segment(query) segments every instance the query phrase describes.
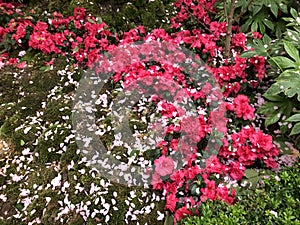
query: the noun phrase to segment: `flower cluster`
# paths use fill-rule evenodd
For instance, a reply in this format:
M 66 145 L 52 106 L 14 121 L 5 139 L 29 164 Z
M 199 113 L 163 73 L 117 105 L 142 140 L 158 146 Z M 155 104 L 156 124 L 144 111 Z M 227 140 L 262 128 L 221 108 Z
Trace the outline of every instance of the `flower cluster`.
M 141 91 L 150 87 L 154 89 L 155 93 L 168 93 L 174 98 L 170 101 L 163 99 L 164 95 L 150 97 L 165 124 L 164 131 L 165 138 L 155 146 L 161 151 L 157 157 L 151 159 L 154 165 L 151 175 L 151 185 L 153 189 L 162 191 L 166 199 L 166 204 L 165 208 L 175 214 L 175 221 L 189 214 L 197 213 L 197 206 L 208 199 L 217 200 L 222 200 L 230 204 L 234 203 L 236 194 L 233 188 L 228 185 L 228 180 L 240 181 L 244 176 L 244 172 L 247 167 L 255 165 L 258 161 L 264 163 L 266 167 L 273 168 L 277 166 L 275 159 L 279 152 L 272 142 L 272 137 L 250 126 L 240 127 L 230 130 L 235 121 L 226 118 L 226 113 L 234 113 L 234 118 L 241 119 L 245 123 L 253 119 L 255 110 L 251 105 L 247 96 L 240 93 L 243 85 L 248 85 L 252 88 L 257 87 L 257 82 L 263 79 L 265 71 L 265 62 L 263 57 L 241 58 L 240 54 L 247 49 L 246 44 L 246 35 L 239 32 L 239 27 L 234 27 L 231 44 L 232 59 L 228 59 L 223 56 L 224 48 L 223 43 L 226 33 L 226 23 L 213 21 L 212 16 L 218 11 L 214 6 L 217 1 L 207 1 L 177 0 L 173 5 L 179 9 L 176 16 L 172 20 L 173 33 L 169 34 L 164 29 L 155 29 L 150 33 L 146 33 L 144 28 L 140 26 L 125 32 L 122 37 L 112 33 L 105 23 L 92 16 L 86 14 L 83 8 L 75 8 L 73 16 L 65 17 L 58 13 L 51 15 L 47 21 L 36 21 L 32 18 L 11 18 L 7 24 L 0 28 L 0 40 L 5 41 L 11 37 L 17 44 L 17 48 L 25 49 L 29 47 L 46 54 L 61 55 L 66 56 L 72 63 L 96 69 L 96 71 L 110 73 L 115 85 L 119 84 L 124 91 L 135 89 Z M 217 91 L 210 82 L 198 81 L 185 73 L 182 65 L 175 63 L 188 61 L 184 54 L 174 51 L 173 46 L 183 46 L 193 50 L 198 57 L 205 61 L 207 70 L 211 73 L 224 92 Z M 222 144 L 215 143 L 212 147 L 220 151 L 215 154 L 208 154 L 213 149 L 208 149 L 205 143 L 216 131 L 223 133 Z M 8 53 L 1 53 L 0 58 L 0 68 L 4 65 L 15 64 L 22 69 L 26 64 L 18 59 L 9 57 Z M 182 105 L 189 98 L 196 107 L 195 115 L 190 115 Z M 0 9 L 9 16 L 15 10 L 11 4 L 0 3 Z M 136 41 L 144 41 L 142 48 L 129 47 Z M 224 102 L 220 104 L 217 110 L 212 110 L 212 105 L 223 98 Z M 165 51 L 158 51 L 157 48 L 165 43 L 169 43 L 164 47 Z M 199 28 L 189 21 L 193 20 L 202 25 Z M 101 59 L 101 67 L 94 64 Z M 182 162 L 177 162 L 174 158 L 181 157 Z M 158 46 L 151 44 L 151 40 L 156 42 Z M 254 38 L 259 38 L 259 34 L 255 34 Z M 122 47 L 127 49 L 122 52 Z

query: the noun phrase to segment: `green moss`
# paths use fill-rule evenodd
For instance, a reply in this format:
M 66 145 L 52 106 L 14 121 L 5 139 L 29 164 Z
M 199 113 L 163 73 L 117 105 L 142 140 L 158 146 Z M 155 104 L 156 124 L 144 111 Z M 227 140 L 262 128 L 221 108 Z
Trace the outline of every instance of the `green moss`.
M 59 161 L 61 157 L 61 154 L 57 152 L 62 149 L 59 147 L 60 143 L 64 143 L 65 137 L 69 135 L 70 135 L 71 131 L 65 127 L 59 124 L 58 124 L 51 126 L 43 132 L 42 136 L 39 139 L 37 147 L 36 145 L 35 151 L 39 153 L 38 161 L 42 163 L 43 164 L 50 162 Z M 48 150 L 51 149 L 51 152 Z
M 60 98 L 60 99 L 49 101 L 48 100 L 43 116 L 40 118 L 44 121 L 50 124 L 52 123 L 61 122 L 59 123 L 64 123 L 66 122 L 62 117 L 62 116 L 66 116 L 68 115 L 71 119 L 72 102 L 69 100 L 65 100 L 67 99 Z
M 18 98 L 18 95 L 19 83 L 13 81 L 15 80 L 13 72 L 12 73 L 13 69 L 9 66 L 8 66 L 1 69 L 0 84 L 0 94 L 1 92 L 0 104 L 5 104 L 9 102 L 16 102 Z
M 68 165 L 72 160 L 75 163 L 79 161 L 81 158 L 81 156 L 80 155 L 76 153 L 77 149 L 77 147 L 76 143 L 72 143 L 67 146 L 67 149 L 65 153 L 61 155 L 60 161 L 62 165 Z

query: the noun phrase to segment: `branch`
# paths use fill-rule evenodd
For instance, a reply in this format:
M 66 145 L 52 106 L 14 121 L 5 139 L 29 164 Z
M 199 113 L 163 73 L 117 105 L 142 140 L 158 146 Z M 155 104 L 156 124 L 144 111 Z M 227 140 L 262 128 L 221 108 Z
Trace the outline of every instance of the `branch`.
M 188 9 L 187 12 L 188 12 L 190 16 L 194 17 L 200 25 L 202 25 L 204 30 L 209 33 L 213 35 L 213 36 L 218 39 L 220 38 L 216 36 L 204 22 L 203 22 L 190 11 L 190 9 Z M 225 42 L 224 41 L 220 39 L 221 42 Z
M 238 22 L 241 17 L 245 14 L 247 10 L 250 5 L 254 0 L 249 0 L 248 4 L 246 6 L 241 12 L 235 19 L 236 22 Z
M 228 58 L 230 57 L 231 38 L 232 32 L 232 28 L 234 20 L 233 15 L 234 17 L 235 3 L 236 0 L 231 0 L 230 11 L 228 16 L 228 20 L 226 32 L 225 47 L 225 57 Z
M 227 24 L 228 22 L 228 15 L 227 11 L 226 0 L 224 0 L 223 2 L 224 6 L 223 4 L 224 9 L 224 13 L 226 20 Z
M 213 14 L 217 14 L 217 13 L 209 9 L 203 4 L 199 3 L 200 6 L 207 11 Z

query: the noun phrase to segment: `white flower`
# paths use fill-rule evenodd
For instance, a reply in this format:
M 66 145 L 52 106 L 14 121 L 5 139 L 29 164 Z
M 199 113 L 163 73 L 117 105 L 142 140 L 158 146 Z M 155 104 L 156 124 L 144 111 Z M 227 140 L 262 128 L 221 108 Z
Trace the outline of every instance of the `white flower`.
M 274 215 L 276 218 L 278 214 L 278 213 L 272 210 L 269 212 Z
M 29 148 L 25 148 L 22 152 L 22 155 L 27 155 L 31 154 L 30 149 Z
M 24 130 L 24 134 L 26 134 L 30 131 L 32 127 L 26 127 Z
M 159 221 L 164 219 L 164 214 L 159 211 L 157 211 L 158 215 L 157 220 Z
M 17 182 L 23 179 L 24 176 L 20 175 L 19 177 L 17 174 L 10 174 L 11 178 L 12 176 L 12 181 Z
M 26 53 L 26 51 L 22 50 L 24 51 L 20 51 L 18 55 L 19 56 L 21 57 L 25 55 Z
M 24 199 L 23 198 L 22 202 L 24 205 L 25 210 L 32 202 L 31 198 L 28 197 Z M 35 211 L 33 209 L 32 213 L 33 215 Z
M 57 187 L 61 185 L 61 178 L 62 178 L 61 174 L 58 174 L 58 176 L 54 178 L 51 182 L 52 187 L 53 185 L 53 189 L 54 191 L 55 187 Z
M 4 202 L 8 201 L 7 200 L 7 199 L 6 195 L 2 194 L 0 194 L 0 199 Z
M 30 190 L 26 189 L 21 189 L 21 193 L 18 195 L 25 197 L 23 196 L 27 196 L 30 192 Z
M 47 197 L 45 198 L 46 200 L 46 207 L 48 205 L 51 200 L 51 197 Z

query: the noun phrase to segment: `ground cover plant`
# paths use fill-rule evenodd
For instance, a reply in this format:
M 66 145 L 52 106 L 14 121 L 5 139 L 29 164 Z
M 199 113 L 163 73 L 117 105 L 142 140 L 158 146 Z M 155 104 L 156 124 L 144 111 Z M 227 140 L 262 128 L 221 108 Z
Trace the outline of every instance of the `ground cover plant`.
M 170 15 L 168 28 L 155 28 L 158 22 L 146 19 L 137 12 L 146 2 L 122 5 L 119 16 L 129 16 L 130 23 L 122 26 L 113 20 L 109 27 L 104 20 L 114 17 L 89 14 L 85 8 L 74 7 L 72 14 L 55 12 L 39 12 L 19 4 L 0 3 L 1 18 L 0 37 L 1 100 L 0 129 L 2 147 L 1 156 L 1 216 L 3 224 L 127 224 L 176 223 L 188 215 L 198 215 L 208 200 L 223 201 L 228 204 L 234 204 L 249 187 L 258 185 L 263 178 L 285 164 L 293 164 L 299 152 L 290 143 L 299 144 L 299 122 L 299 94 L 295 85 L 298 81 L 297 64 L 299 60 L 298 50 L 286 41 L 297 42 L 297 10 L 291 10 L 282 2 L 273 2 L 241 4 L 233 2 L 211 1 L 177 1 L 173 2 L 152 1 L 148 4 L 167 6 L 158 15 L 172 8 L 177 13 Z M 95 166 L 88 166 L 82 146 L 89 146 L 90 138 L 80 137 L 74 126 L 76 111 L 74 104 L 81 82 L 88 70 L 105 74 L 106 82 L 100 93 L 95 93 L 95 108 L 85 107 L 86 113 L 95 113 L 95 133 L 109 154 L 124 164 L 138 166 L 145 170 L 149 183 L 137 186 L 132 177 L 124 175 L 124 182 L 110 179 Z M 132 137 L 123 141 L 119 129 L 124 123 L 117 114 L 116 99 L 133 88 L 142 92 L 150 88 L 153 93 L 168 93 L 163 96 L 156 94 L 142 97 L 132 108 L 128 120 Z M 245 21 L 243 14 L 262 14 L 267 10 L 271 10 L 272 16 L 263 21 L 260 17 Z M 186 62 L 193 59 L 205 68 L 200 75 L 193 65 L 186 73 Z M 268 102 L 258 110 L 268 116 L 264 125 L 260 123 L 263 119 L 254 112 L 261 105 L 263 92 Z M 268 35 L 263 34 L 269 29 L 273 30 L 270 23 L 271 18 L 283 25 Z M 193 114 L 184 107 L 188 98 L 195 108 Z M 273 85 L 269 75 L 277 73 L 277 67 L 282 71 Z M 286 155 L 284 141 L 289 141 L 288 148 L 294 154 Z M 276 37 L 285 37 L 286 42 L 271 42 Z M 152 136 L 151 130 L 162 132 L 158 138 Z M 205 74 L 210 74 L 216 82 L 208 82 Z M 107 172 L 114 171 L 114 167 L 107 167 Z M 292 24 L 294 30 L 284 30 Z M 125 12 L 129 8 L 137 13 L 131 13 Z M 252 24 L 251 29 L 247 29 L 246 23 Z M 279 17 L 279 13 L 285 14 L 286 18 Z M 137 41 L 146 44 L 133 45 Z M 294 82 L 287 81 L 293 75 Z M 152 142 L 145 145 L 144 139 Z M 178 50 L 187 49 L 184 54 Z M 161 124 L 159 129 L 152 127 Z M 139 59 L 134 62 L 127 59 Z M 274 138 L 280 144 L 275 145 Z M 131 143 L 124 143 L 130 139 Z

